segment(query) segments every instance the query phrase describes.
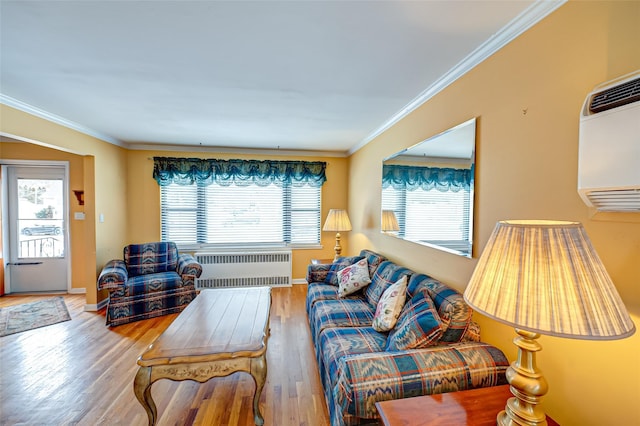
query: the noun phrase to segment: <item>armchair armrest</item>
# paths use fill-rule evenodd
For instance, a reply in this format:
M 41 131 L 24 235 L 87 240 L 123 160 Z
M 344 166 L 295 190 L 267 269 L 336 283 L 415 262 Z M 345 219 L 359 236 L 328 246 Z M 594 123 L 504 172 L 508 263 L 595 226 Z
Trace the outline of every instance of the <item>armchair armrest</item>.
M 307 283 L 318 282 L 325 282 L 328 273 L 331 267 L 331 264 L 309 264 L 307 269 L 307 273 L 306 278 Z
M 99 290 L 108 289 L 115 289 L 124 286 L 128 278 L 128 274 L 125 262 L 123 260 L 115 259 L 116 260 L 111 260 L 105 264 L 99 276 L 97 285 Z
M 182 277 L 183 281 L 193 281 L 197 278 L 201 276 L 202 272 L 202 266 L 196 261 L 194 256 L 190 254 L 186 253 L 184 254 L 180 254 L 178 258 L 177 273 Z

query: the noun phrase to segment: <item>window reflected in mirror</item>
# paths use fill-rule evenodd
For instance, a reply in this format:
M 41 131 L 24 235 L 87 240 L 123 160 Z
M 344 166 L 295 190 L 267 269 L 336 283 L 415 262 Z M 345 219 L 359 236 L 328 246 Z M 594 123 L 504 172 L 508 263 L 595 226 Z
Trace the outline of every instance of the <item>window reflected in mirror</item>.
M 397 230 L 389 232 L 388 225 L 381 224 L 382 232 L 413 242 L 429 246 L 467 257 L 472 257 L 474 186 L 476 118 L 474 118 L 389 157 L 383 161 L 382 184 L 382 209 L 388 221 L 389 211 L 393 213 L 397 221 Z

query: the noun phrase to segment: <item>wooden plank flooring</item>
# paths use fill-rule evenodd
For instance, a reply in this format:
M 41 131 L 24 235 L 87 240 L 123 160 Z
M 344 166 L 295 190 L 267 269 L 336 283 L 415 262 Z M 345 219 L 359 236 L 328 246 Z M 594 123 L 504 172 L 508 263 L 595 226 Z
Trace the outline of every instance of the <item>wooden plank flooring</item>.
M 0 425 L 147 425 L 147 415 L 133 394 L 133 381 L 137 368 L 136 359 L 171 322 L 177 314 L 127 324 L 113 328 L 105 327 L 105 312 L 84 312 L 85 295 L 63 295 L 73 320 L 0 338 Z M 270 320 L 271 334 L 267 350 L 268 373 L 260 404 L 266 426 L 329 426 L 328 414 L 320 382 L 304 306 L 306 285 L 295 285 L 290 288 L 274 288 Z M 252 402 L 254 383 L 247 373 L 236 373 L 227 377 L 213 379 L 203 384 L 191 381 L 177 382 L 162 379 L 153 385 L 152 394 L 158 408 L 159 425 L 195 425 L 238 426 L 253 425 Z M 51 296 L 9 296 L 0 297 L 0 307 L 33 301 Z

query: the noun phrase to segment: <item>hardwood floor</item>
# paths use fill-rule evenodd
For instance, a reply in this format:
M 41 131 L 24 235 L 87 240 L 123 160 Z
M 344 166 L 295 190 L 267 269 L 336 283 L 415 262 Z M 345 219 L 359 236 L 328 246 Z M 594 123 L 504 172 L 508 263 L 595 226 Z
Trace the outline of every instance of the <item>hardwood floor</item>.
M 64 295 L 72 320 L 65 322 L 0 338 L 0 425 L 147 425 L 147 415 L 133 394 L 133 381 L 137 368 L 136 359 L 171 322 L 177 314 L 136 322 L 112 328 L 105 327 L 104 312 L 84 312 L 85 295 Z M 266 426 L 286 426 L 290 425 L 321 426 L 329 425 L 328 414 L 320 382 L 304 306 L 306 285 L 295 285 L 290 288 L 273 288 L 270 320 L 271 334 L 267 351 L 268 375 L 260 403 Z M 223 378 L 215 378 L 203 384 L 191 381 L 177 382 L 162 379 L 153 385 L 152 394 L 158 408 L 158 425 L 253 425 L 252 400 L 254 383 L 247 373 L 237 373 Z M 52 296 L 2 296 L 0 300 L 0 307 L 33 301 Z

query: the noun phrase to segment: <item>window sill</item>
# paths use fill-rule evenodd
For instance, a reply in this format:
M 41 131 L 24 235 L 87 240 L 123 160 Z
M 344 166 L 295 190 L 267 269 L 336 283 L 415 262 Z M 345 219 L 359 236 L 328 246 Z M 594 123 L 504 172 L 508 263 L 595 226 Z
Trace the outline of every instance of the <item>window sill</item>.
M 289 245 L 283 244 L 178 244 L 178 250 L 181 252 L 191 252 L 211 250 L 228 251 L 239 250 L 243 251 L 254 250 L 283 250 L 287 249 L 298 250 L 316 250 L 324 248 L 321 244 L 293 244 Z

